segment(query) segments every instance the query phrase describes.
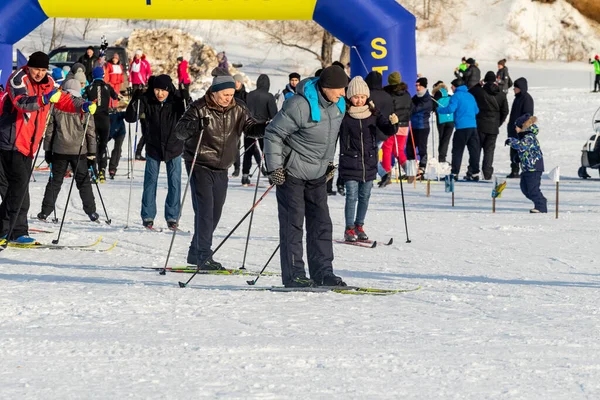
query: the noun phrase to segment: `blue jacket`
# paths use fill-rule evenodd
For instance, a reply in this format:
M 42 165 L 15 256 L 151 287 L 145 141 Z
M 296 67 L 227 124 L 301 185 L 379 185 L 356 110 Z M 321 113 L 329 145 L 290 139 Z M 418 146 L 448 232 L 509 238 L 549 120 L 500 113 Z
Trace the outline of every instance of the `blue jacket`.
M 421 97 L 415 94 L 412 98 L 411 123 L 413 129 L 427 129 L 430 127 L 429 122 L 431 114 L 433 110 L 433 102 L 430 95 L 429 91 L 425 91 L 427 92 Z
M 521 164 L 522 171 L 527 172 L 544 172 L 544 167 L 543 154 L 537 137 L 539 130 L 537 125 L 533 124 L 526 130 L 519 133 L 519 138 L 510 137 L 510 146 L 517 151 Z
M 454 117 L 452 113 L 444 114 L 439 113 L 439 107 L 443 108 L 448 106 L 450 101 L 450 97 L 448 95 L 446 88 L 442 88 L 439 90 L 441 97 L 437 100 L 438 104 L 438 124 L 442 124 L 454 121 Z
M 110 138 L 115 139 L 126 134 L 126 129 L 124 121 L 126 114 L 125 110 L 120 112 L 110 113 Z
M 453 96 L 451 96 L 449 104 L 447 107 L 441 107 L 437 110 L 439 114 L 447 114 L 454 113 L 455 129 L 477 128 L 476 115 L 480 112 L 475 99 L 468 91 L 466 86 L 463 85 L 456 88 Z

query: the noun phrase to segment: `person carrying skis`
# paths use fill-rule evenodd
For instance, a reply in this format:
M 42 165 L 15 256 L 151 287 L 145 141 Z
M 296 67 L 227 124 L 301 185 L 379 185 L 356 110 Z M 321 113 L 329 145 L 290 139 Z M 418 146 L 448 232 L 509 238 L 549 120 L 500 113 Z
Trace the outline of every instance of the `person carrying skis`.
M 177 138 L 185 142 L 183 156 L 190 181 L 193 208 L 195 213 L 194 234 L 187 256 L 187 264 L 195 265 L 204 270 L 223 270 L 223 266 L 212 258 L 212 247 L 213 234 L 218 225 L 226 197 L 228 181 L 228 170 L 234 162 L 238 149 L 237 145 L 243 132 L 247 137 L 259 137 L 264 128 L 264 124 L 258 124 L 252 117 L 246 105 L 234 100 L 235 82 L 232 76 L 225 70 L 217 68 L 211 72 L 214 78 L 211 86 L 205 95 L 191 104 L 177 124 L 175 131 Z M 200 145 L 198 154 L 195 150 Z M 191 165 L 195 158 L 195 165 Z
M 99 217 L 96 211 L 96 206 L 90 176 L 87 169 L 93 165 L 96 153 L 96 136 L 93 118 L 77 114 L 64 112 L 55 108 L 50 119 L 44 143 L 45 160 L 51 168 L 51 176 L 45 190 L 40 213 L 36 216 L 40 220 L 45 221 L 55 208 L 55 203 L 60 191 L 67 168 L 70 166 L 74 174 L 74 178 L 83 204 L 83 209 L 91 221 L 97 221 Z M 74 98 L 81 98 L 80 85 L 76 80 L 69 80 L 63 88 Z M 89 120 L 86 131 L 86 122 L 89 118 Z
M 595 77 L 594 85 L 594 89 L 593 92 L 597 92 L 600 91 L 600 59 L 599 55 L 596 55 L 594 59 L 594 60 L 589 59 L 589 63 L 594 65 Z
M 271 121 L 277 113 L 277 109 L 274 97 L 269 91 L 270 87 L 270 80 L 267 74 L 261 74 L 257 80 L 256 89 L 248 94 L 247 99 L 247 106 L 253 117 L 256 121 L 265 126 L 267 122 Z M 252 163 L 253 155 L 256 163 L 262 167 L 262 174 L 265 170 L 261 158 L 261 151 L 264 147 L 263 139 L 259 139 L 257 144 L 255 144 L 256 139 L 244 137 L 244 146 L 245 150 L 243 158 L 242 171 L 242 185 L 247 185 L 251 184 L 249 176 Z M 260 137 L 264 136 L 264 132 L 261 132 Z
M 97 138 L 97 150 L 96 157 L 97 163 L 98 179 L 100 183 L 104 183 L 105 179 L 108 155 L 107 146 L 109 138 L 110 128 L 110 119 L 109 115 L 110 101 L 119 99 L 119 95 L 115 91 L 112 86 L 108 85 L 104 80 L 104 69 L 101 67 L 95 67 L 92 72 L 93 79 L 93 83 L 86 88 L 84 94 L 85 99 L 96 102 L 97 110 L 94 116 L 94 121 Z
M 87 102 L 80 98 L 75 98 L 55 88 L 53 79 L 47 75 L 49 64 L 49 56 L 42 52 L 34 52 L 29 58 L 27 65 L 13 72 L 8 80 L 7 90 L 9 96 L 4 103 L 0 120 L 0 160 L 8 183 L 7 194 L 2 200 L 0 207 L 0 240 L 28 244 L 36 241 L 28 235 L 28 224 L 27 217 L 30 204 L 28 188 L 33 159 L 45 134 L 46 122 L 52 103 L 57 110 L 70 113 L 95 112 L 96 106 L 91 102 Z M 7 236 L 12 225 L 13 229 L 11 235 Z
M 185 111 L 184 101 L 173 85 L 170 76 L 165 74 L 155 77 L 152 84 L 153 90 L 142 95 L 140 91 L 135 92 L 139 95 L 128 106 L 126 112 L 126 120 L 130 123 L 135 123 L 140 114 L 144 114 L 148 124 L 146 134 L 146 161 L 141 210 L 141 216 L 144 227 L 152 230 L 156 213 L 156 193 L 161 161 L 166 163 L 168 184 L 168 192 L 165 204 L 165 217 L 169 229 L 173 230 L 177 229 L 177 221 L 179 214 L 181 193 L 181 156 L 183 149 L 183 141 L 178 138 L 175 132 L 177 122 Z
M 340 141 L 339 174 L 345 182 L 345 218 L 346 226 L 344 234 L 345 241 L 354 242 L 368 240 L 368 236 L 363 228 L 370 198 L 373 182 L 377 174 L 378 149 L 377 142 L 377 128 L 387 136 L 396 136 L 398 120 L 397 114 L 392 114 L 387 118 L 377 111 L 372 101 L 367 102 L 370 95 L 370 90 L 362 77 L 358 76 L 352 79 L 348 87 L 347 94 L 351 104 L 347 110 L 340 128 Z
M 543 195 L 540 189 L 541 183 L 541 178 L 544 171 L 544 164 L 543 155 L 538 138 L 539 129 L 537 125 L 537 118 L 529 114 L 525 114 L 517 119 L 514 124 L 518 137 L 510 137 L 505 141 L 505 145 L 509 145 L 513 149 L 517 151 L 521 164 L 521 179 L 520 186 L 523 194 L 534 203 L 534 208 L 530 210 L 530 213 L 547 213 L 547 200 Z
M 344 97 L 348 79 L 344 70 L 336 66 L 331 66 L 324 69 L 318 78 L 307 78 L 297 86 L 297 94 L 285 101 L 283 108 L 267 127 L 265 135 L 265 161 L 271 180 L 277 187 L 277 196 L 279 220 L 280 254 L 283 284 L 287 287 L 346 286 L 342 279 L 333 273 L 332 224 L 327 203 L 328 197 L 326 187 L 327 176 L 333 177 L 335 169 L 333 163 L 339 131 L 346 108 Z M 302 238 L 305 218 L 307 225 L 307 248 L 308 266 L 311 279 L 307 279 L 304 266 Z

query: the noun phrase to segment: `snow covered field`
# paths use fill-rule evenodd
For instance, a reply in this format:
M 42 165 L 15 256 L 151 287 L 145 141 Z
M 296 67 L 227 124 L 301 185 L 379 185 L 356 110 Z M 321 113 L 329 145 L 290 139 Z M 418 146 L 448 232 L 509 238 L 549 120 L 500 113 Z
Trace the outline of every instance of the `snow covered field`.
M 197 276 L 189 287 L 181 290 L 176 283 L 190 276 L 172 273 L 162 276 L 141 266 L 163 266 L 171 234 L 144 232 L 139 219 L 143 163 L 136 163 L 130 230 L 125 230 L 129 182 L 124 158 L 117 179 L 100 186 L 113 226 L 87 223 L 76 191 L 72 198 L 60 243 L 87 243 L 102 235 L 105 243 L 120 242 L 109 253 L 8 249 L 0 254 L 0 397 L 5 399 L 236 398 L 278 399 L 282 398 L 539 399 L 591 399 L 600 398 L 600 290 L 597 251 L 600 184 L 597 171 L 589 171 L 594 181 L 576 179 L 582 145 L 591 134 L 591 117 L 600 104 L 600 97 L 589 92 L 589 67 L 581 65 L 511 63 L 512 77 L 527 76 L 540 120 L 540 139 L 547 169 L 561 165 L 561 216 L 528 214 L 531 205 L 519 191 L 518 181 L 510 180 L 494 215 L 491 211 L 491 183 L 457 183 L 455 208 L 442 184 L 433 184 L 431 197 L 425 197 L 425 185 L 404 186 L 411 243 L 406 243 L 399 184 L 374 190 L 365 228 L 375 240 L 395 239 L 395 244 L 368 250 L 335 243 L 335 271 L 352 285 L 392 288 L 423 287 L 420 291 L 384 297 L 246 291 L 248 277 Z M 256 211 L 246 267 L 260 270 L 278 243 L 275 195 L 270 193 Z M 251 207 L 253 188 L 241 188 L 239 179 L 232 179 L 215 246 Z M 214 257 L 229 268 L 241 267 L 247 228 L 246 222 Z M 186 232 L 177 235 L 170 265 L 183 264 L 193 228 L 191 202 L 188 196 L 181 225 Z M 433 82 L 439 78 L 449 81 L 456 61 L 421 57 L 418 68 Z M 343 237 L 343 196 L 329 197 L 335 237 Z M 30 216 L 38 213 L 48 172 L 35 172 L 36 182 L 31 184 L 32 204 Z M 508 173 L 508 152 L 501 133 L 494 162 L 499 175 Z M 161 215 L 166 193 L 164 167 L 159 184 L 157 226 L 167 226 Z M 54 234 L 35 234 L 36 239 L 47 243 L 56 237 L 58 225 L 31 222 L 32 227 L 54 230 Z M 554 210 L 554 184 L 546 178 L 542 189 Z M 260 277 L 257 288 L 281 284 L 278 277 Z M 57 204 L 60 218 L 70 182 L 67 178 Z M 482 73 L 495 67 L 495 60 L 481 65 Z M 267 270 L 278 271 L 277 255 Z

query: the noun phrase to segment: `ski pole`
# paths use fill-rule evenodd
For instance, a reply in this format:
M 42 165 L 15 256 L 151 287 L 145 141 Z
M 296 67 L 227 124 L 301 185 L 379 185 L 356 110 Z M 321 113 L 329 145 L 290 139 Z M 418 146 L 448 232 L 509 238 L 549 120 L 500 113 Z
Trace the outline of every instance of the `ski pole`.
M 437 129 L 438 125 L 437 124 L 437 119 L 434 113 L 432 115 L 433 127 L 432 132 L 433 130 L 432 139 L 432 148 L 433 156 L 434 160 L 436 158 L 435 147 L 435 137 L 436 129 L 439 135 L 439 129 Z
M 84 126 L 84 129 L 80 146 L 77 158 L 77 163 L 74 171 L 73 172 L 73 177 L 67 197 L 62 219 L 57 238 L 51 242 L 54 244 L 58 244 L 59 242 L 63 227 L 70 198 L 74 184 L 76 179 L 79 166 L 80 162 L 80 158 L 82 151 L 86 138 L 90 118 L 92 113 L 88 113 L 86 119 Z
M 252 147 L 253 146 L 254 146 L 256 142 L 254 142 L 246 149 L 245 150 L 245 151 L 240 154 L 240 158 L 242 158 L 246 152 L 248 152 Z M 240 148 L 240 150 L 244 147 L 243 144 Z
M 248 285 L 255 285 L 258 280 L 269 264 L 280 248 L 280 244 L 278 244 L 275 250 L 270 257 L 256 278 L 257 279 L 246 281 Z
M 112 221 L 111 220 L 108 216 L 106 208 L 100 191 L 99 185 L 97 180 L 92 166 L 90 166 L 89 169 L 92 181 L 95 185 L 97 189 L 99 197 L 105 213 L 106 219 L 105 223 L 106 222 L 109 226 L 110 225 Z
M 204 132 L 204 127 L 200 134 L 197 146 L 196 147 L 193 159 L 190 167 L 190 171 L 188 177 L 179 209 L 176 225 L 178 227 L 181 216 L 187 193 L 193 174 L 196 161 L 200 148 Z M 170 244 L 165 262 L 163 269 L 159 271 L 159 275 L 165 275 L 175 238 L 176 237 L 177 229 L 174 229 L 172 235 Z
M 253 200 L 253 204 L 256 202 L 259 185 L 261 174 L 260 168 L 262 164 L 262 153 L 260 147 L 257 143 L 259 139 L 255 139 L 254 143 L 259 152 L 260 156 L 260 161 L 257 166 L 258 171 L 256 184 L 254 196 Z M 249 241 L 253 219 L 254 211 L 252 211 L 249 224 L 244 253 L 242 265 L 240 269 L 245 269 L 245 263 L 248 249 Z
M 262 201 L 266 196 L 274 187 L 276 185 L 270 185 L 267 189 L 258 200 L 252 207 L 242 218 L 227 235 L 214 250 L 211 255 L 206 257 L 197 264 L 197 269 L 195 273 L 184 283 L 179 281 L 179 286 L 184 289 L 194 277 L 198 274 L 200 270 L 200 266 L 210 259 L 210 257 L 216 253 L 243 222 Z
M 53 213 L 54 217 L 52 220 L 53 223 L 57 223 L 58 219 L 56 215 L 56 199 L 54 187 L 53 183 L 54 179 L 53 171 L 53 167 L 52 163 L 49 164 L 50 172 L 49 176 L 50 184 L 52 189 L 53 209 Z
M 8 232 L 4 241 L 0 240 L 0 251 L 4 250 L 7 246 L 13 232 L 20 212 L 25 198 L 28 194 L 28 187 L 24 192 L 20 200 L 19 205 L 15 214 L 15 219 L 10 225 Z M 51 117 L 54 109 L 54 103 L 51 103 L 50 107 L 45 123 L 44 130 L 42 134 L 42 139 L 41 139 L 33 161 L 28 180 L 28 183 L 32 176 L 35 168 L 35 164 L 39 155 L 40 150 L 42 146 Z M 32 135 L 31 144 L 33 146 L 35 139 L 36 135 Z
M 129 221 L 131 201 L 132 194 L 132 190 L 134 175 L 134 168 L 135 160 L 133 156 L 137 142 L 137 135 L 139 119 L 139 114 L 140 100 L 138 100 L 136 118 L 136 131 L 133 146 L 134 151 L 132 151 L 130 159 L 131 165 L 131 169 L 130 186 L 129 191 L 128 204 L 126 224 L 124 228 L 125 229 L 129 228 Z M 129 135 L 131 139 L 131 125 L 129 125 Z
M 402 177 L 400 177 L 399 182 L 400 180 L 401 194 L 404 220 L 407 239 L 406 243 L 411 243 L 411 241 L 409 237 L 406 212 L 405 203 L 404 193 L 403 188 Z M 396 151 L 398 162 L 400 165 L 400 161 L 399 150 L 396 138 L 395 139 Z

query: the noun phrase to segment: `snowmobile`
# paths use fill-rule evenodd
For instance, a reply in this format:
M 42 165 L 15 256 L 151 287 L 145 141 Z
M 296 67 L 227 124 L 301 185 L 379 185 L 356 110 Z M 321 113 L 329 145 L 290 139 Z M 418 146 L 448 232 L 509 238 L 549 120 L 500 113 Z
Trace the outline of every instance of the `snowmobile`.
M 592 177 L 587 172 L 587 168 L 600 169 L 600 119 L 600 107 L 593 116 L 592 123 L 593 131 L 595 132 L 584 145 L 582 151 L 581 162 L 582 166 L 578 169 L 578 176 L 583 179 L 587 179 Z

